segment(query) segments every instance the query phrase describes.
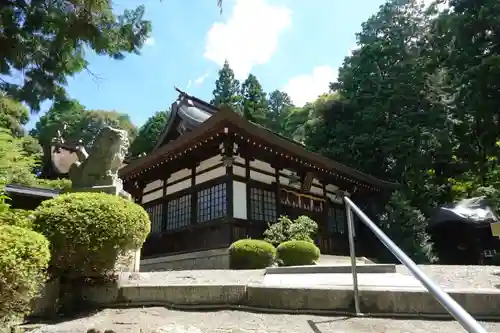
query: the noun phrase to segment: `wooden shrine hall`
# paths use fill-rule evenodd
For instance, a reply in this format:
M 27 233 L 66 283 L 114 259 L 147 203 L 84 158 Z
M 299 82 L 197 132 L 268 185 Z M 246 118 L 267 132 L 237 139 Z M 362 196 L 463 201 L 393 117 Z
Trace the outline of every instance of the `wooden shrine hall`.
M 148 155 L 134 160 L 120 170 L 125 189 L 149 212 L 151 221 L 151 232 L 142 248 L 142 258 L 148 258 L 180 253 L 223 248 L 242 238 L 262 238 L 262 232 L 282 214 L 294 218 L 301 215 L 307 215 L 317 222 L 319 227 L 316 242 L 323 254 L 348 254 L 347 227 L 345 209 L 341 195 L 348 194 L 358 204 L 366 204 L 383 193 L 389 193 L 395 185 L 377 179 L 306 150 L 303 146 L 246 120 L 229 108 L 223 107 L 219 109 L 179 90 L 180 95 L 172 105 L 172 112 L 169 120 L 153 151 Z M 356 237 L 361 238 L 370 233 L 356 224 Z M 370 246 L 359 245 L 359 255 L 368 250 Z

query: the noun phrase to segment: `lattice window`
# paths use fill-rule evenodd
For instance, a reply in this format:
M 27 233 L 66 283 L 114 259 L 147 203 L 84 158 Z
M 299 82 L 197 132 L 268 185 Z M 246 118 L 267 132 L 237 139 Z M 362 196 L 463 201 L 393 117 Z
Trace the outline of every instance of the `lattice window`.
M 191 220 L 191 194 L 188 194 L 181 197 L 174 199 L 170 200 L 167 204 L 168 208 L 167 209 L 167 219 L 165 225 L 166 230 L 173 230 L 181 228 L 189 225 Z
M 347 222 L 345 208 L 342 206 L 334 206 L 329 208 L 328 215 L 327 228 L 329 233 L 338 233 L 343 234 L 347 232 Z
M 257 188 L 251 188 L 250 191 L 251 215 L 252 220 L 259 221 L 274 222 L 277 220 L 276 207 L 276 193 L 273 191 L 269 191 Z
M 163 204 L 162 203 L 158 203 L 153 205 L 146 208 L 146 210 L 149 215 L 149 216 L 151 223 L 151 233 L 158 233 L 162 231 L 163 206 Z
M 226 216 L 227 208 L 226 183 L 222 183 L 199 191 L 198 194 L 198 207 L 197 222 L 200 223 L 212 220 Z

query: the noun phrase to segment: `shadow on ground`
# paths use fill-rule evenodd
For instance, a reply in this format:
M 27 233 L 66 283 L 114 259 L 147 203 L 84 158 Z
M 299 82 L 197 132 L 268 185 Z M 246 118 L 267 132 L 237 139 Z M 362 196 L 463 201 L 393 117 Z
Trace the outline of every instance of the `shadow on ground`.
M 352 318 L 348 317 L 342 317 L 340 318 L 336 318 L 331 320 L 319 321 L 307 320 L 307 322 L 311 329 L 314 333 L 326 333 L 326 332 L 321 330 L 318 326 L 318 325 L 322 324 L 326 324 L 341 321 L 346 321 Z

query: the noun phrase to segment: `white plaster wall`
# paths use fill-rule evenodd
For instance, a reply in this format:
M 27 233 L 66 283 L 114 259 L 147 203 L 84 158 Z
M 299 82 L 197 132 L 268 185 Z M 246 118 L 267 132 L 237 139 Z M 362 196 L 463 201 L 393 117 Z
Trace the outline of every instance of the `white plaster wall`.
M 242 157 L 238 155 L 234 156 L 234 162 L 242 164 L 245 164 L 245 159 Z
M 257 160 L 253 160 L 255 161 L 250 161 L 250 166 L 254 168 L 268 172 L 274 173 L 275 172 L 275 168 L 274 168 L 268 163 L 263 161 Z
M 272 184 L 275 180 L 275 178 L 276 177 L 264 174 L 263 174 L 259 172 L 251 170 L 250 173 L 250 178 L 253 180 L 264 183 L 268 184 Z
M 200 164 L 196 169 L 196 173 L 200 172 L 209 168 L 221 162 L 222 156 L 218 155 L 217 155 L 203 161 Z
M 247 186 L 245 183 L 237 181 L 233 181 L 233 214 L 235 218 L 247 219 L 247 213 L 246 192 Z
M 167 187 L 166 194 L 169 195 L 176 192 L 183 190 L 190 187 L 191 185 L 191 178 L 189 178 L 185 180 L 175 184 L 168 186 Z
M 237 165 L 233 165 L 233 174 L 242 177 L 246 177 L 246 172 L 245 168 Z
M 226 167 L 222 166 L 221 166 L 217 168 L 206 172 L 196 176 L 195 180 L 196 184 L 200 184 L 216 178 L 222 176 L 226 174 Z
M 142 200 L 142 204 L 149 202 L 162 197 L 163 195 L 163 188 L 160 188 L 159 190 L 143 195 Z
M 156 189 L 163 186 L 163 180 L 156 180 L 154 181 L 149 183 L 145 186 L 143 191 L 146 192 L 150 191 L 154 189 Z
M 184 169 L 183 169 L 174 173 L 172 173 L 168 179 L 167 184 L 171 184 L 171 183 L 183 178 L 190 176 L 192 171 L 191 170 L 191 169 L 186 168 Z

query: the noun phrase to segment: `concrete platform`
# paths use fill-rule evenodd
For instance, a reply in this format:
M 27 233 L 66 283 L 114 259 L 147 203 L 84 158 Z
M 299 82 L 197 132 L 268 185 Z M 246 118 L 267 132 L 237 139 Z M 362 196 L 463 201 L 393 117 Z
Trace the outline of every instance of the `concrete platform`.
M 277 267 L 270 267 L 266 268 L 265 273 L 266 275 L 271 274 L 329 274 L 352 273 L 352 266 L 349 264 L 332 264 L 330 265 L 313 265 L 299 266 Z M 392 264 L 358 264 L 356 269 L 357 273 L 396 273 L 396 265 Z
M 352 274 L 348 273 L 330 274 L 314 273 L 305 275 L 301 274 L 266 274 L 262 283 L 262 285 L 271 287 L 282 286 L 297 288 L 336 287 L 340 286 L 352 288 L 353 284 Z M 362 273 L 358 275 L 358 285 L 361 287 L 384 287 L 409 288 L 413 290 L 425 290 L 421 283 L 413 277 L 397 273 L 387 273 L 383 274 L 377 273 Z
M 234 309 L 269 312 L 327 314 L 353 314 L 353 291 L 351 274 L 267 274 L 262 282 L 243 284 L 205 284 L 189 283 L 167 284 L 153 284 L 149 281 L 135 280 L 133 284 L 103 286 L 86 288 L 83 292 L 85 299 L 95 306 L 103 308 L 119 307 L 164 306 L 185 310 Z M 410 277 L 394 273 L 385 274 L 359 274 L 359 279 L 361 311 L 369 316 L 410 316 L 422 318 L 451 318 L 444 309 L 416 280 Z M 477 318 L 500 320 L 500 289 L 451 289 L 446 291 L 469 312 Z

